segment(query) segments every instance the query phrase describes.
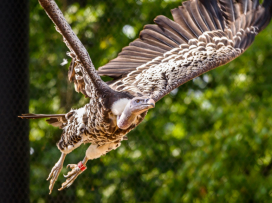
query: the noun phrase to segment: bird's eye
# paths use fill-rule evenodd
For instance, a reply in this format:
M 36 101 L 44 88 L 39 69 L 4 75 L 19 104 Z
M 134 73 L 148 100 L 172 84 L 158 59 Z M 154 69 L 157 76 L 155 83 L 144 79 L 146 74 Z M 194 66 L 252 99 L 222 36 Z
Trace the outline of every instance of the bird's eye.
M 136 100 L 136 103 L 139 103 L 140 101 L 141 100 Z

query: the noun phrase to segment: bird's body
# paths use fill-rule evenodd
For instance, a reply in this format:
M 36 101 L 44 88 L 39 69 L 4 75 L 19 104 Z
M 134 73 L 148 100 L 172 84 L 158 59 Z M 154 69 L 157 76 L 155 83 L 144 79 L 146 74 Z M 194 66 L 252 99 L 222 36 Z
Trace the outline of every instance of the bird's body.
M 72 110 L 66 114 L 60 117 L 48 119 L 47 121 L 54 126 L 60 127 L 63 131 L 61 138 L 57 145 L 60 151 L 67 154 L 79 146 L 83 143 L 89 143 L 94 144 L 100 146 L 110 143 L 114 143 L 119 144 L 123 140 L 125 135 L 134 128 L 145 118 L 146 112 L 138 115 L 131 125 L 126 129 L 120 129 L 117 125 L 117 116 L 120 116 L 129 100 L 125 103 L 121 100 L 118 107 L 118 101 L 113 104 L 114 109 L 94 108 L 94 104 L 87 104 L 83 107 L 76 110 Z M 120 114 L 115 114 L 120 112 Z
M 271 0 L 265 0 L 261 6 L 258 0 L 193 0 L 184 2 L 182 6 L 172 10 L 174 21 L 160 15 L 154 20 L 157 25 L 146 25 L 140 34 L 140 38 L 133 42 L 120 53 L 118 57 L 99 69 L 97 74 L 85 49 L 66 22 L 53 0 L 40 0 L 41 4 L 56 25 L 58 31 L 63 35 L 65 43 L 70 50 L 69 55 L 72 59 L 68 74 L 69 80 L 75 84 L 76 91 L 83 93 L 86 97 L 90 98 L 90 102 L 80 109 L 72 110 L 66 114 L 56 115 L 26 114 L 21 117 L 26 118 L 50 118 L 46 120 L 52 125 L 64 129 L 61 138 L 57 145 L 62 154 L 61 158 L 56 164 L 49 175 L 51 191 L 62 167 L 65 156 L 83 143 L 92 143 L 86 153 L 84 160 L 77 165 L 70 165 L 72 171 L 68 173 L 66 182 L 62 184 L 62 189 L 70 186 L 79 174 L 86 169 L 87 160 L 97 158 L 111 150 L 120 146 L 122 140 L 126 139 L 125 135 L 142 122 L 149 109 L 154 107 L 156 102 L 179 86 L 204 73 L 229 62 L 242 54 L 252 43 L 256 35 L 270 23 L 272 11 Z M 102 81 L 98 74 L 113 77 L 113 81 L 106 83 Z

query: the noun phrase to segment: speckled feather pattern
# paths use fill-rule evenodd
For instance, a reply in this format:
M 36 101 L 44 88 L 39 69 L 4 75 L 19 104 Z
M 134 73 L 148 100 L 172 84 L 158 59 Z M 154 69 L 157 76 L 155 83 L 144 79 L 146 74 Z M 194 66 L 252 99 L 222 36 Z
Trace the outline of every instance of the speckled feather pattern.
M 140 34 L 140 38 L 136 40 L 123 50 L 118 57 L 99 69 L 99 74 L 120 78 L 108 83 L 112 89 L 119 91 L 127 91 L 134 96 L 143 95 L 152 97 L 156 102 L 176 88 L 196 77 L 204 73 L 227 63 L 239 56 L 252 44 L 256 35 L 270 22 L 271 16 L 271 11 L 267 8 L 261 6 L 258 2 L 253 4 L 250 0 L 242 0 L 238 2 L 233 2 L 233 0 L 211 0 L 207 1 L 201 0 L 191 0 L 185 2 L 178 8 L 172 10 L 174 22 L 163 16 L 159 16 L 154 20 L 157 25 L 147 25 Z M 134 56 L 128 56 L 128 52 L 134 52 Z M 133 67 L 138 62 L 139 66 Z M 149 61 L 144 62 L 148 57 Z M 128 57 L 127 61 L 124 56 Z M 119 65 L 120 69 L 115 65 Z M 150 53 L 154 55 L 151 57 Z
M 229 62 L 239 56 L 244 50 L 239 48 L 234 48 L 232 42 L 228 40 L 225 36 L 221 38 L 217 37 L 213 37 L 205 33 L 199 40 L 190 40 L 186 49 L 184 49 L 185 46 L 173 50 L 164 54 L 165 57 L 156 58 L 155 60 L 161 60 L 160 64 L 152 65 L 152 62 L 142 65 L 132 72 L 125 78 L 113 84 L 113 89 L 117 83 L 116 91 L 122 91 L 138 92 L 151 97 L 156 101 L 157 101 L 177 87 L 202 74 L 206 72 Z
M 120 143 L 125 135 L 133 129 L 140 123 L 142 122 L 147 112 L 138 115 L 133 124 L 127 129 L 123 130 L 117 127 L 117 123 L 116 116 L 112 114 L 110 110 L 103 109 L 100 103 L 93 103 L 86 104 L 81 110 L 80 114 L 77 112 L 80 110 L 72 110 L 66 114 L 63 124 L 60 128 L 62 128 L 63 132 L 60 140 L 57 145 L 59 149 L 63 152 L 68 153 L 83 143 L 91 143 L 100 146 L 110 143 Z

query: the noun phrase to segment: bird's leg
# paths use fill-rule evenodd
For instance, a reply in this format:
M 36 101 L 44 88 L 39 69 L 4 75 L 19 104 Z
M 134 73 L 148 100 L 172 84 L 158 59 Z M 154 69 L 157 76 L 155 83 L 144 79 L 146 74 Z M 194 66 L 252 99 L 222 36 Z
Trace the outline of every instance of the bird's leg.
M 49 194 L 51 194 L 52 191 L 55 183 L 63 167 L 63 163 L 65 159 L 66 155 L 67 154 L 62 153 L 60 158 L 53 168 L 52 169 L 47 179 L 48 180 L 50 180 L 49 190 L 50 190 Z
M 77 164 L 70 164 L 66 166 L 69 167 L 73 170 L 67 173 L 69 174 L 63 176 L 67 179 L 66 180 L 62 185 L 62 186 L 59 190 L 59 191 L 72 185 L 74 181 L 83 171 L 87 169 L 86 164 L 90 159 L 96 159 L 100 157 L 110 151 L 117 148 L 121 145 L 120 141 L 116 142 L 110 143 L 100 146 L 96 145 L 90 145 L 86 152 L 86 154 L 83 160 Z

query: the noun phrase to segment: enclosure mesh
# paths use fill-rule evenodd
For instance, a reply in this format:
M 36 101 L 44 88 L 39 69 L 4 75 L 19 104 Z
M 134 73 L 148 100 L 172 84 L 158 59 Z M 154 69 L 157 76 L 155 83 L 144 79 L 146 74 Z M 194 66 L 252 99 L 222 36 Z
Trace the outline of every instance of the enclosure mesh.
M 28 129 L 28 122 L 20 119 L 17 117 L 23 112 L 28 112 L 28 29 L 29 25 L 28 20 L 28 0 L 22 0 L 18 1 L 12 0 L 1 0 L 0 7 L 0 96 L 0 104 L 1 108 L 0 113 L 1 120 L 0 121 L 0 164 L 0 202 L 6 203 L 11 202 L 29 202 L 29 152 Z

